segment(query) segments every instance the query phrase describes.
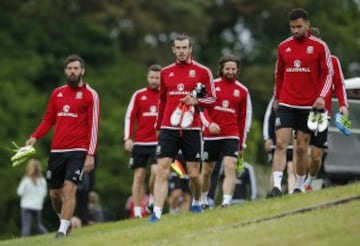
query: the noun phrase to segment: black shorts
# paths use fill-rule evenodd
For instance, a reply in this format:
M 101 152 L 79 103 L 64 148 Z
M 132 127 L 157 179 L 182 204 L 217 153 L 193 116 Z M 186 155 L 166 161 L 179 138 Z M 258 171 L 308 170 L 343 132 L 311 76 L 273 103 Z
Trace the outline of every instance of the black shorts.
M 286 162 L 293 161 L 293 148 L 288 148 L 286 154 Z M 276 149 L 272 149 L 270 153 L 269 154 L 268 161 L 271 165 L 272 163 L 274 154 L 275 150 Z
M 48 165 L 46 176 L 47 181 L 50 189 L 57 189 L 62 188 L 65 180 L 67 180 L 77 184 L 81 183 L 83 175 L 83 167 L 86 155 L 86 151 L 71 151 L 67 152 L 63 152 L 59 153 L 55 152 L 51 152 L 49 156 Z
M 173 190 L 180 189 L 184 192 L 191 194 L 190 188 L 189 185 L 189 179 L 187 178 L 179 178 L 176 174 L 172 173 L 169 179 L 169 195 Z
M 156 145 L 151 145 L 147 146 L 141 145 L 134 145 L 133 148 L 132 152 L 132 156 L 129 161 L 129 168 L 133 169 L 133 170 L 137 168 L 146 168 L 148 164 L 152 165 L 157 163 L 156 156 Z
M 158 158 L 168 157 L 174 159 L 177 155 L 179 150 L 183 150 L 182 151 L 185 161 L 196 162 L 200 162 L 201 158 L 201 134 L 200 130 L 175 130 L 161 129 L 158 139 L 158 144 L 156 152 Z
M 321 132 L 317 132 L 315 135 L 314 131 L 311 136 L 310 145 L 320 148 L 327 149 L 327 143 L 328 129 L 326 129 L 326 130 L 320 133 Z
M 232 156 L 236 158 L 238 158 L 239 154 L 239 140 L 235 139 L 222 139 L 218 140 L 205 140 L 204 147 L 204 161 L 209 162 L 215 161 L 218 160 L 224 156 Z
M 276 116 L 275 123 L 276 130 L 283 128 L 291 128 L 295 130 L 299 130 L 303 132 L 311 134 L 312 132 L 307 126 L 307 120 L 310 110 L 311 109 L 301 109 L 288 107 L 280 105 L 277 110 L 276 112 Z

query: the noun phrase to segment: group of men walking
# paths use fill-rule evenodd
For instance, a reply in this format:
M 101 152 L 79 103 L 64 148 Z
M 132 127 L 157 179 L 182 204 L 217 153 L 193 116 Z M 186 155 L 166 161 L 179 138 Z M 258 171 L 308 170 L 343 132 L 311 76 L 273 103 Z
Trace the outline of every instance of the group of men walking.
M 133 166 L 143 165 L 146 160 L 154 157 L 156 149 L 156 168 L 151 168 L 152 173 L 156 172 L 154 186 L 150 185 L 150 202 L 153 202 L 153 213 L 150 218 L 151 223 L 157 221 L 161 218 L 165 201 L 168 194 L 168 182 L 171 166 L 180 150 L 184 158 L 192 197 L 190 209 L 193 213 L 200 213 L 207 204 L 206 199 L 210 181 L 210 177 L 216 161 L 222 158 L 225 176 L 223 184 L 223 197 L 222 206 L 230 205 L 235 185 L 237 160 L 245 147 L 246 134 L 250 127 L 251 113 L 251 102 L 247 88 L 236 79 L 240 66 L 240 59 L 233 55 L 228 55 L 221 58 L 219 64 L 219 78 L 214 81 L 210 69 L 195 61 L 192 56 L 192 42 L 189 36 L 182 34 L 176 37 L 173 43 L 172 50 L 175 56 L 175 62 L 161 69 L 157 76 L 159 82 L 157 87 L 142 89 L 135 92 L 129 105 L 125 122 L 125 143 L 131 141 L 131 131 L 136 121 L 146 121 L 147 127 L 140 129 L 140 123 L 136 132 L 146 130 L 150 133 L 145 136 L 153 136 L 152 140 L 139 137 L 134 143 L 131 161 Z M 141 218 L 140 207 L 135 204 L 135 215 Z M 134 177 L 134 184 L 138 182 L 136 167 Z M 143 166 L 141 180 L 145 178 L 145 166 Z M 151 151 L 133 151 L 141 148 L 145 148 Z M 150 98 L 149 89 L 154 97 Z
M 192 55 L 193 47 L 191 37 L 181 33 L 174 40 L 171 48 L 176 61 L 165 67 L 154 65 L 150 66 L 147 74 L 148 86 L 135 92 L 131 99 L 125 118 L 125 132 L 124 137 L 125 149 L 133 154 L 129 165 L 134 171 L 132 190 L 134 201 L 134 213 L 137 218 L 142 216 L 140 203 L 144 188 L 146 166 L 148 162 L 152 164 L 149 184 L 150 200 L 153 212 L 149 219 L 150 223 L 160 221 L 168 191 L 168 180 L 172 164 L 181 149 L 185 162 L 192 199 L 190 210 L 194 213 L 201 213 L 207 206 L 207 195 L 210 184 L 210 177 L 216 162 L 221 160 L 224 173 L 222 207 L 230 206 L 233 195 L 236 179 L 236 169 L 246 146 L 246 137 L 251 125 L 252 106 L 248 89 L 236 79 L 240 69 L 240 58 L 234 55 L 225 55 L 220 59 L 218 70 L 219 77 L 214 80 L 210 69 L 194 60 Z M 311 30 L 308 13 L 303 9 L 296 8 L 289 13 L 289 23 L 292 36 L 280 43 L 277 54 L 273 108 L 276 112 L 275 127 L 276 143 L 272 163 L 273 188 L 266 196 L 275 197 L 282 195 L 281 184 L 286 161 L 287 148 L 295 133 L 295 161 L 296 179 L 293 192 L 302 192 L 317 174 L 327 135 L 326 127 L 322 127 L 331 106 L 330 98 L 334 87 L 339 100 L 341 114 L 348 115 L 348 106 L 343 85 L 343 78 L 338 59 L 332 57 L 326 43 Z M 85 61 L 79 55 L 71 55 L 65 61 L 64 68 L 67 84 L 55 89 L 51 96 L 42 122 L 25 144 L 31 146 L 55 127 L 46 177 L 50 188 L 50 196 L 54 210 L 58 214 L 60 223 L 56 237 L 66 237 L 71 229 L 71 219 L 75 208 L 76 185 L 81 182 L 84 172 L 90 172 L 94 169 L 97 146 L 100 105 L 98 94 L 83 78 L 85 71 Z M 311 154 L 312 160 L 310 166 L 308 152 L 310 141 L 314 147 Z M 308 169 L 310 171 L 307 182 L 305 180 Z M 309 124 L 309 116 L 315 116 Z

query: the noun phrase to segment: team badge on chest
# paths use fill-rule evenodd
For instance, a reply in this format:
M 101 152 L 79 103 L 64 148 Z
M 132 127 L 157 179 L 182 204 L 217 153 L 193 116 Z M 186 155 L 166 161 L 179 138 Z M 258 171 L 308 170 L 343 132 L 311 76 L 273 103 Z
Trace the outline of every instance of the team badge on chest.
M 307 46 L 306 53 L 309 54 L 313 54 L 314 52 L 314 47 L 312 46 Z
M 82 99 L 83 95 L 83 93 L 81 92 L 77 92 L 75 98 L 78 99 Z
M 233 91 L 233 96 L 235 97 L 239 97 L 240 95 L 240 90 L 236 89 Z
M 188 77 L 193 78 L 195 78 L 196 74 L 196 71 L 194 70 L 189 70 Z

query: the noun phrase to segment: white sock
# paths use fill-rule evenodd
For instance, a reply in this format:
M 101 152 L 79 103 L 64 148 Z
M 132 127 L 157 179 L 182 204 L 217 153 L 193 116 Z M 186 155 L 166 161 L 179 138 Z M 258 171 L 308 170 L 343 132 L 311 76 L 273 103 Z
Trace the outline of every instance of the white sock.
M 207 200 L 208 192 L 202 192 L 201 195 L 201 202 L 202 204 L 206 204 L 207 206 L 208 202 L 208 198 Z
M 301 176 L 300 175 L 296 175 L 296 178 L 295 189 L 298 189 L 303 190 L 304 183 L 305 177 L 305 175 Z
M 272 172 L 274 187 L 276 187 L 280 189 L 281 190 L 282 190 L 281 187 L 282 180 L 283 174 L 283 172 L 279 171 L 276 171 Z
M 162 208 L 155 206 L 154 207 L 153 213 L 154 213 L 156 217 L 160 219 L 160 218 L 162 214 Z
M 135 218 L 142 218 L 142 207 L 140 206 L 135 206 L 134 209 L 134 214 Z
M 225 194 L 224 196 L 223 194 L 223 198 L 222 205 L 230 205 L 232 199 L 232 195 Z
M 65 236 L 68 229 L 71 224 L 72 223 L 68 220 L 61 219 L 60 221 L 60 225 L 58 231 L 59 232 L 61 232 L 65 234 Z
M 194 200 L 193 198 L 192 202 L 192 206 L 196 205 L 194 206 L 200 206 L 201 205 L 201 201 L 197 200 Z
M 315 176 L 308 175 L 305 181 L 304 186 L 311 186 L 312 181 L 317 177 Z

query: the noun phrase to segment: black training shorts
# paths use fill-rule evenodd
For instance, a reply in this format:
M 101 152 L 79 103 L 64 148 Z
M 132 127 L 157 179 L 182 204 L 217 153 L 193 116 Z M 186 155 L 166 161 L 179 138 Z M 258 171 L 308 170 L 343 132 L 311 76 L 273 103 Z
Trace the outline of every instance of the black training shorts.
M 70 151 L 68 152 L 51 152 L 49 156 L 47 173 L 46 174 L 46 178 L 50 189 L 57 189 L 62 188 L 65 180 L 70 181 L 78 185 L 82 180 L 83 174 L 83 167 L 86 155 L 86 151 Z
M 129 167 L 134 170 L 134 169 L 139 168 L 146 168 L 148 164 L 152 165 L 157 163 L 156 156 L 156 145 L 147 145 L 149 146 L 143 145 L 134 145 L 133 148 L 132 152 L 132 156 L 130 159 L 129 163 Z
M 158 140 L 158 144 L 156 152 L 157 154 L 157 158 L 169 157 L 170 158 L 175 159 L 177 155 L 180 148 L 184 157 L 185 161 L 190 162 L 199 162 L 201 159 L 201 134 L 200 130 L 179 130 L 161 129 L 159 135 Z
M 204 160 L 205 162 L 209 162 L 216 161 L 225 156 L 231 156 L 237 158 L 238 158 L 239 154 L 239 140 L 237 139 L 221 139 L 217 140 L 205 140 L 204 147 Z
M 311 136 L 310 145 L 320 148 L 327 149 L 327 144 L 328 128 L 325 131 L 321 132 L 316 132 L 318 133 L 313 132 Z
M 276 130 L 280 129 L 281 128 L 290 128 L 311 134 L 312 132 L 307 126 L 307 121 L 310 110 L 311 109 L 304 109 L 288 107 L 281 105 L 277 109 L 276 113 L 275 126 Z

